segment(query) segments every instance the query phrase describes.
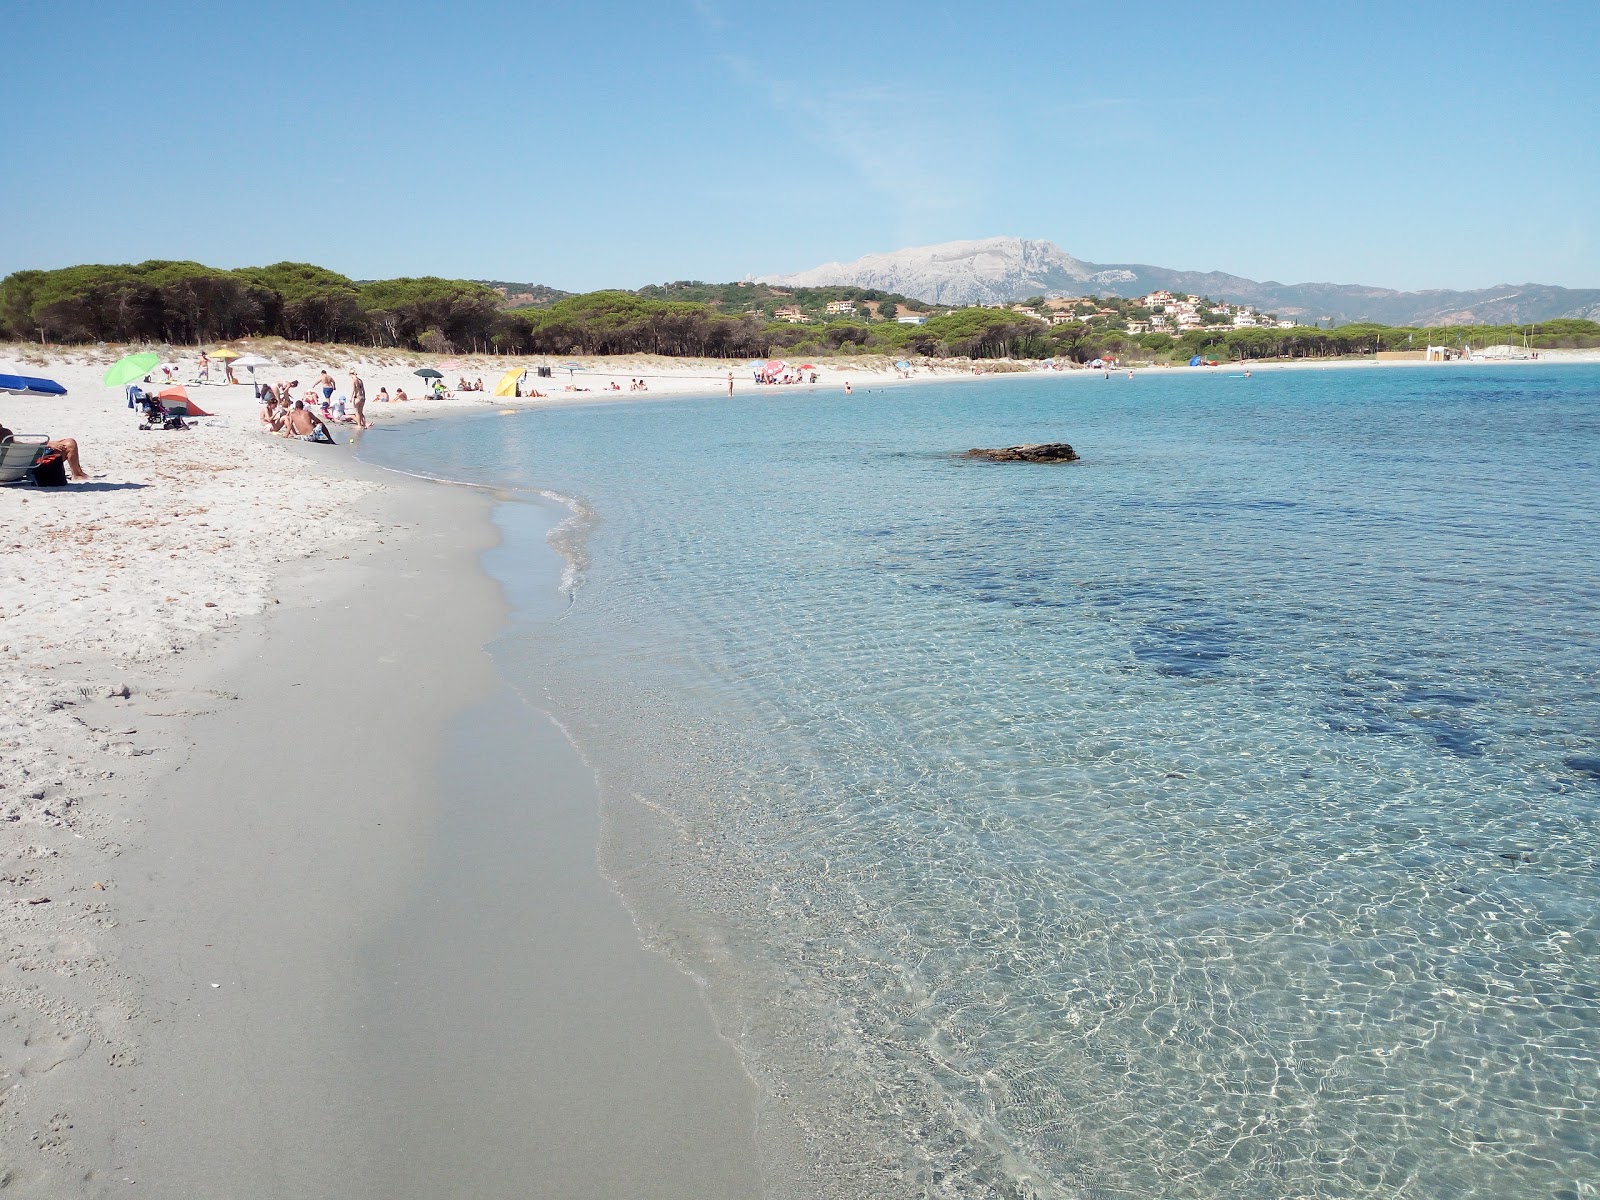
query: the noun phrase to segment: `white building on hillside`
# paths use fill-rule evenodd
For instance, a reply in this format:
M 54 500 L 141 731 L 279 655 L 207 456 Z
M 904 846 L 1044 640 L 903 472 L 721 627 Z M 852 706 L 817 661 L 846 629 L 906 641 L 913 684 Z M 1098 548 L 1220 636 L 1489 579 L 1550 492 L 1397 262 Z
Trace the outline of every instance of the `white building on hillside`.
M 924 314 L 913 313 L 896 317 L 897 324 L 917 326 L 926 324 L 929 318 Z
M 855 312 L 855 302 L 848 300 L 835 300 L 827 303 L 825 312 L 829 315 L 849 315 Z

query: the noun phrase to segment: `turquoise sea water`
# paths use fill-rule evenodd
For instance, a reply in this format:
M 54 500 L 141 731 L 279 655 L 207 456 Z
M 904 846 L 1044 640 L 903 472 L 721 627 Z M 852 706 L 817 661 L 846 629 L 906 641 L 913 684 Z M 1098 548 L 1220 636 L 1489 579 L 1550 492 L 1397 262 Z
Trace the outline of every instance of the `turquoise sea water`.
M 959 381 L 904 389 L 631 404 L 433 422 L 368 438 L 365 458 L 514 491 L 499 515 L 507 542 L 490 564 L 530 604 L 493 648 L 503 674 L 564 723 L 602 781 L 607 831 L 602 857 L 647 938 L 704 980 L 713 1011 L 763 1088 L 762 1137 L 774 1196 L 1600 1197 L 1600 370 L 1587 367 L 1454 368 Z M 568 498 L 576 514 L 558 533 L 571 563 L 570 606 L 553 619 L 516 569 L 523 502 L 540 489 Z M 968 446 L 1068 439 L 1085 461 L 1062 467 L 981 464 L 952 455 Z

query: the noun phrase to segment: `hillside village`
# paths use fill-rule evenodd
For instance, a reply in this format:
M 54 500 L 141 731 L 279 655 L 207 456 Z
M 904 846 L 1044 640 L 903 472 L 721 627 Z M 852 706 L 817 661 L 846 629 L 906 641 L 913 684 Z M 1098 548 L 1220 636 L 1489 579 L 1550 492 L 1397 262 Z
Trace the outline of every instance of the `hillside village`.
M 1092 295 L 1037 297 L 1011 304 L 934 305 L 898 294 L 847 286 L 785 287 L 749 282 L 713 286 L 693 280 L 641 288 L 635 294 L 652 299 L 697 301 L 730 313 L 748 314 L 791 325 L 812 325 L 854 320 L 869 323 L 892 321 L 901 325 L 920 326 L 937 316 L 969 309 L 1008 311 L 1051 326 L 1080 325 L 1095 331 L 1135 334 L 1163 333 L 1175 336 L 1198 329 L 1295 328 L 1296 322 L 1258 311 L 1255 307 L 1159 289 L 1137 298 Z

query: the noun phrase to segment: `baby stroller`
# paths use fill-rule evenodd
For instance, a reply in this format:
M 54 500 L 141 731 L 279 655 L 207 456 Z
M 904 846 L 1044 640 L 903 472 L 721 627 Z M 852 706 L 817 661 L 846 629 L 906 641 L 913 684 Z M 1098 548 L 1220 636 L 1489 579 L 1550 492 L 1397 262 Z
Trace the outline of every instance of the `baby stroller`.
M 159 398 L 146 393 L 136 385 L 129 387 L 129 405 L 139 411 L 140 419 L 139 430 L 186 430 L 193 427 L 185 420 L 183 413 L 176 410 L 169 410 Z

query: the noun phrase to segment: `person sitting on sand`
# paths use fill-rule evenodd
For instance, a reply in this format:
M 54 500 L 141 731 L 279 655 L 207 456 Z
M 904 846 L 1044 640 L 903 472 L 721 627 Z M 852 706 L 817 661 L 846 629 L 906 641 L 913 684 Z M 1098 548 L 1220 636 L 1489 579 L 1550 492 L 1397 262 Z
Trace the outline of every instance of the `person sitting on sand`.
M 284 424 L 284 435 L 297 439 L 328 444 L 335 444 L 331 433 L 320 417 L 307 408 L 304 401 L 296 401 Z
M 441 399 L 445 398 L 447 389 L 443 383 L 442 378 L 436 378 L 432 380 L 431 386 L 436 399 Z
M 78 444 L 74 438 L 62 438 L 47 441 L 47 447 L 63 455 L 71 478 L 79 481 L 86 480 L 90 477 L 83 471 L 80 461 Z M 0 424 L 0 443 L 11 442 L 15 436 L 14 432 Z
M 463 392 L 472 390 L 471 386 L 465 378 L 466 377 L 458 377 L 457 391 L 463 391 Z
M 484 383 L 482 377 L 475 379 L 473 390 L 481 393 L 484 389 Z
M 409 398 L 402 388 L 397 387 L 394 397 L 394 402 L 408 402 Z

